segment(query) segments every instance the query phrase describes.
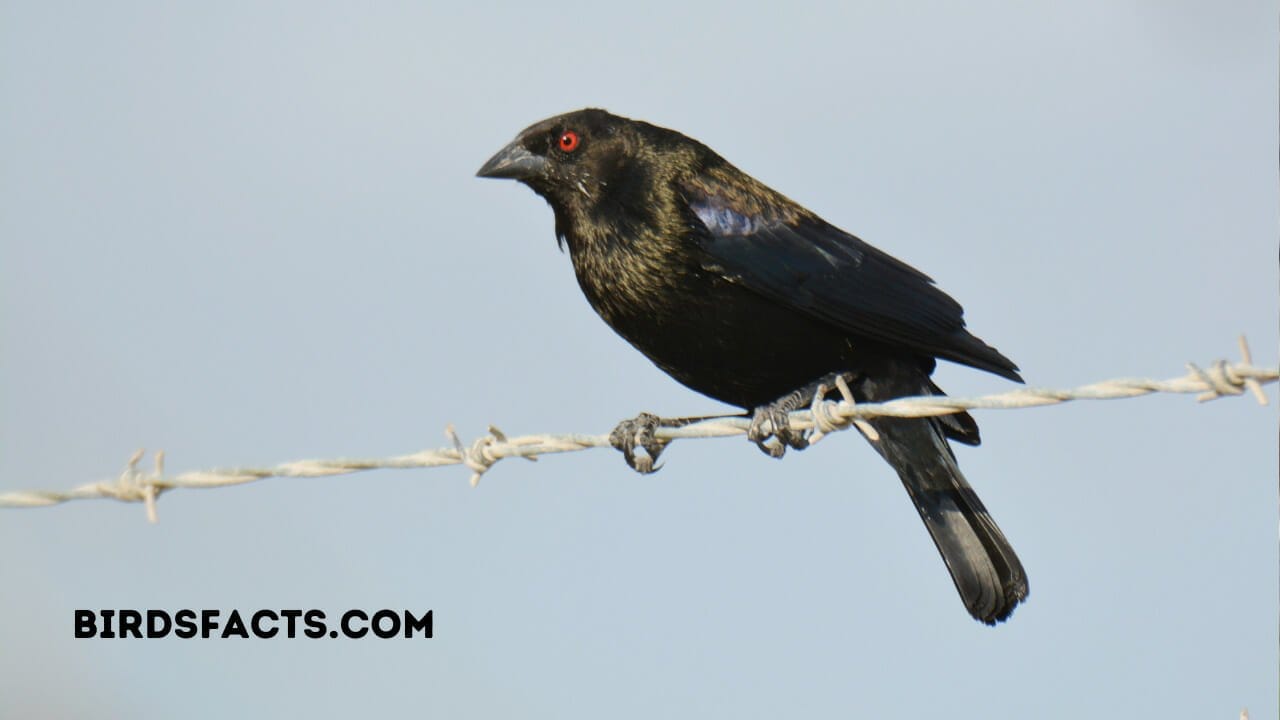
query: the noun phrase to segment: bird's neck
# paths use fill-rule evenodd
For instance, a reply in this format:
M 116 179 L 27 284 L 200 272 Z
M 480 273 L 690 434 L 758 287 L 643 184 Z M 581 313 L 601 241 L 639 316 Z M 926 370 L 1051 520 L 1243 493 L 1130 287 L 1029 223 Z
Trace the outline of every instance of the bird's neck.
M 622 207 L 602 216 L 573 215 L 556 208 L 557 231 L 565 240 L 580 287 L 592 306 L 607 322 L 618 330 L 637 321 L 636 315 L 655 312 L 660 308 L 663 291 L 680 275 L 688 260 L 672 250 L 673 238 L 663 225 L 655 222 L 645 213 L 633 213 Z

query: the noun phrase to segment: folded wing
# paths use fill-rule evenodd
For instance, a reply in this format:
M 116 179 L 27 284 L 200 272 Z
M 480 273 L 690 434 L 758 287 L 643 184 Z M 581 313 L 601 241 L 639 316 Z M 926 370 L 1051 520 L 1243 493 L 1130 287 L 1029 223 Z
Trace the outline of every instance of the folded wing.
M 921 272 L 781 198 L 761 198 L 741 189 L 691 182 L 681 187 L 704 259 L 705 268 L 777 302 L 836 326 L 849 333 L 931 356 L 940 357 L 1020 381 L 1015 364 L 966 330 L 961 306 Z

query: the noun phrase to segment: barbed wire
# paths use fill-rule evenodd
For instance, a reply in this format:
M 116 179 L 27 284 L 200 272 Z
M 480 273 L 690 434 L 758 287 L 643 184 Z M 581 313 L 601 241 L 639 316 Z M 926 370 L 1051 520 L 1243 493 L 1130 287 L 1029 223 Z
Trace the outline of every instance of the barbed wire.
M 452 446 L 382 459 L 298 460 L 264 468 L 237 468 L 186 472 L 172 476 L 165 475 L 163 450 L 155 452 L 153 472 L 138 468 L 146 451 L 135 452 L 118 478 L 85 484 L 65 491 L 28 490 L 0 493 L 0 508 L 24 508 L 49 506 L 82 499 L 107 499 L 144 503 L 149 521 L 157 522 L 156 501 L 162 493 L 172 489 L 226 487 L 278 477 L 324 477 L 372 470 L 422 468 L 461 464 L 471 469 L 471 486 L 499 460 L 516 456 L 532 461 L 544 455 L 611 446 L 609 434 L 541 434 L 509 438 L 491 425 L 486 435 L 465 446 L 451 424 L 445 432 Z M 1280 368 L 1255 368 L 1245 337 L 1239 337 L 1240 363 L 1219 361 L 1204 369 L 1188 362 L 1186 375 L 1165 380 L 1134 378 L 1111 379 L 1066 390 L 1027 388 L 969 398 L 930 396 L 902 398 L 880 403 L 856 403 L 844 380 L 836 381 L 841 400 L 826 399 L 821 391 L 808 410 L 794 411 L 788 416 L 793 429 L 811 430 L 810 443 L 817 442 L 824 435 L 854 426 L 874 441 L 877 433 L 865 420 L 874 417 L 919 417 L 943 415 L 977 409 L 1013 409 L 1058 404 L 1070 401 L 1127 398 L 1156 393 L 1196 394 L 1199 402 L 1251 392 L 1262 405 L 1268 400 L 1260 385 L 1280 380 Z M 752 420 L 744 415 L 709 418 L 679 427 L 659 427 L 654 434 L 661 446 L 678 439 L 722 437 L 747 433 Z

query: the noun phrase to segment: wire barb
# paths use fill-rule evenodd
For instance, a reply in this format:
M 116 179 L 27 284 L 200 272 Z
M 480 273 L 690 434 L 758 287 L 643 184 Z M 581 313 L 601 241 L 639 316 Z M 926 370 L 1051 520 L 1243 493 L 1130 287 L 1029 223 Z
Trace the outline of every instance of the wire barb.
M 0 493 L 0 507 L 17 508 L 48 506 L 81 499 L 104 498 L 144 504 L 149 522 L 157 522 L 156 502 L 161 494 L 171 489 L 225 487 L 276 477 L 320 477 L 380 469 L 409 469 L 462 464 L 470 469 L 472 486 L 501 459 L 518 456 L 533 462 L 543 455 L 610 446 L 609 435 L 534 435 L 509 438 L 494 426 L 467 447 L 451 424 L 444 431 L 452 447 L 372 460 L 298 460 L 267 468 L 193 471 L 166 478 L 164 451 L 155 452 L 153 473 L 137 469 L 146 451 L 136 451 L 116 479 L 84 484 L 67 491 L 28 490 Z M 876 417 L 927 417 L 978 409 L 1013 409 L 1058 404 L 1069 401 L 1125 398 L 1157 393 L 1195 394 L 1199 402 L 1251 392 L 1261 405 L 1269 404 L 1261 385 L 1280 380 L 1280 368 L 1255 368 L 1246 339 L 1239 337 L 1241 363 L 1215 362 L 1206 369 L 1188 363 L 1188 374 L 1167 380 L 1115 379 L 1064 390 L 1021 388 L 1005 393 L 969 398 L 930 396 L 903 398 L 881 403 L 857 403 L 844 377 L 835 380 L 841 400 L 825 399 L 831 388 L 822 388 L 809 408 L 789 414 L 790 425 L 797 430 L 813 429 L 811 444 L 831 433 L 856 427 L 873 442 L 879 437 L 866 419 Z M 664 444 L 681 438 L 707 438 L 746 434 L 751 424 L 750 417 L 728 416 L 709 419 L 679 427 L 659 427 L 654 435 Z
M 489 426 L 489 434 L 476 440 L 469 448 L 465 448 L 459 438 L 453 425 L 446 425 L 446 435 L 452 443 L 460 461 L 473 471 L 469 481 L 472 488 L 478 486 L 481 476 L 486 472 L 500 459 L 489 452 L 489 448 L 494 445 L 506 442 L 505 436 L 493 426 Z

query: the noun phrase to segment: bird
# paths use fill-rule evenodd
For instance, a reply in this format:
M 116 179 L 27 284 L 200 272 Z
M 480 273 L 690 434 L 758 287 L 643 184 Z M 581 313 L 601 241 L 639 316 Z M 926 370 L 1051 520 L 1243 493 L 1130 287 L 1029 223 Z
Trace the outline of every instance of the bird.
M 966 330 L 962 308 L 924 273 L 844 231 L 732 165 L 707 146 L 676 131 L 588 107 L 531 124 L 481 166 L 477 176 L 518 180 L 552 207 L 558 246 L 567 250 L 579 285 L 592 308 L 612 329 L 666 373 L 692 390 L 742 409 L 752 417 L 748 437 L 773 458 L 808 445 L 807 435 L 791 430 L 786 415 L 843 386 L 857 402 L 881 402 L 904 396 L 944 394 L 930 378 L 939 357 L 1022 383 L 1016 364 Z M 1028 594 L 1027 574 L 1012 547 L 962 473 L 948 441 L 979 445 L 979 427 L 969 414 L 963 412 L 930 418 L 874 417 L 858 428 L 899 476 L 933 540 L 971 617 L 990 626 L 1007 619 Z M 664 444 L 655 438 L 656 428 L 690 422 L 645 413 L 619 424 L 609 438 L 633 469 L 649 473 Z

